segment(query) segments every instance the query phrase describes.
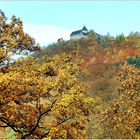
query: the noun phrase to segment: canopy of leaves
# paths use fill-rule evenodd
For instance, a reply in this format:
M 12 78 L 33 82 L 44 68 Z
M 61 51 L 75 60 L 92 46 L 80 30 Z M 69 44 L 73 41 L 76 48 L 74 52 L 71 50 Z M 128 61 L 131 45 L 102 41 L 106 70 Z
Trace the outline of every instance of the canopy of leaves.
M 102 107 L 101 111 L 98 115 L 97 119 L 99 123 L 102 127 L 102 137 L 105 138 L 111 138 L 116 139 L 120 138 L 131 139 L 139 139 L 140 137 L 140 110 L 140 69 L 131 66 L 124 64 L 126 65 L 122 65 L 122 66 L 119 73 L 120 79 L 119 77 L 120 83 L 118 87 L 118 91 L 120 95 L 120 96 L 109 103 L 108 103 L 106 107 Z
M 16 138 L 56 138 L 88 138 L 89 129 L 87 125 L 94 125 L 93 138 L 140 138 L 140 106 L 139 102 L 140 84 L 140 71 L 138 68 L 140 65 L 139 56 L 135 56 L 140 54 L 139 45 L 140 36 L 138 32 L 130 33 L 128 37 L 121 35 L 113 37 L 108 34 L 103 36 L 98 34 L 93 31 L 90 31 L 88 39 L 73 40 L 65 41 L 60 41 L 45 48 L 40 52 L 33 55 L 37 58 L 36 59 L 31 57 L 20 59 L 10 64 L 11 56 L 18 54 L 24 54 L 27 50 L 30 51 L 39 50 L 39 46 L 35 44 L 35 40 L 23 31 L 22 21 L 14 16 L 12 17 L 10 22 L 7 22 L 7 19 L 2 11 L 0 11 L 0 128 L 7 128 L 7 133 L 9 132 Z M 91 98 L 88 94 L 88 88 L 83 82 L 80 74 L 81 72 L 76 62 L 80 62 L 82 67 L 87 73 L 84 78 L 91 88 L 92 97 L 96 97 L 100 94 L 105 102 L 100 102 L 95 98 Z M 117 77 L 115 64 L 125 63 L 123 62 L 127 59 L 128 64 L 135 65 L 137 68 L 125 64 L 121 67 L 119 75 L 119 85 L 117 88 L 116 76 Z M 73 51 L 74 56 L 63 54 L 63 52 L 71 55 Z M 52 56 L 51 59 L 45 55 Z M 93 115 L 92 119 L 89 118 Z M 99 108 L 99 103 L 101 104 Z
M 98 101 L 94 100 L 87 94 L 85 89 L 85 85 L 76 78 L 79 74 L 79 70 L 77 66 L 71 62 L 71 56 L 64 55 L 60 56 L 57 55 L 52 58 L 44 57 L 38 60 L 30 57 L 25 59 L 16 61 L 13 65 L 9 66 L 6 73 L 0 73 L 0 93 L 0 122 L 4 125 L 12 128 L 15 132 L 17 138 L 45 138 L 43 137 L 52 138 L 86 138 L 88 118 L 89 115 L 93 109 L 93 105 L 95 105 Z
M 17 18 L 14 16 L 13 15 L 10 22 L 8 22 L 6 17 L 3 11 L 0 10 L 0 66 L 4 65 L 10 61 L 11 57 L 12 56 L 16 54 L 20 54 L 26 50 L 31 51 L 39 50 L 40 48 L 38 44 L 36 46 L 35 41 L 35 40 L 23 31 L 23 25 L 21 20 L 19 19 L 21 18 Z

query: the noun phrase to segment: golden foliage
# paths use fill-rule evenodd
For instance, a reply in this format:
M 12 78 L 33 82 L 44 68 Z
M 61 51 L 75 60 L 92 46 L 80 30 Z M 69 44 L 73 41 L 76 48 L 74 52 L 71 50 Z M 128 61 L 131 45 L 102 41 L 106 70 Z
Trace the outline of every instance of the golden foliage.
M 101 111 L 98 115 L 97 117 L 101 127 L 104 132 L 104 134 L 101 134 L 105 137 L 103 138 L 116 138 L 135 139 L 139 139 L 140 137 L 140 130 L 139 132 L 140 124 L 140 91 L 138 87 L 139 87 L 140 75 L 140 69 L 125 64 L 121 66 L 119 74 L 120 79 L 119 77 L 120 82 L 118 86 L 118 91 L 120 95 L 118 98 L 108 103 L 107 107 L 102 107 Z
M 27 50 L 31 51 L 38 50 L 40 49 L 38 43 L 36 46 L 35 41 L 35 40 L 23 31 L 23 24 L 20 18 L 17 18 L 14 16 L 13 15 L 10 22 L 7 22 L 7 19 L 3 11 L 0 10 L 0 66 L 3 65 L 4 65 L 10 61 L 11 57 L 12 56 L 18 53 L 19 54 L 24 51 Z
M 86 138 L 87 127 L 88 121 L 88 117 L 97 101 L 92 99 L 86 92 L 85 85 L 77 79 L 80 72 L 78 66 L 71 61 L 72 59 L 71 57 L 64 54 L 60 56 L 58 54 L 52 58 L 46 56 L 40 59 L 35 59 L 31 57 L 20 59 L 15 62 L 7 68 L 6 73 L 0 72 L 0 122 L 4 123 L 15 131 L 17 138 L 80 138 Z

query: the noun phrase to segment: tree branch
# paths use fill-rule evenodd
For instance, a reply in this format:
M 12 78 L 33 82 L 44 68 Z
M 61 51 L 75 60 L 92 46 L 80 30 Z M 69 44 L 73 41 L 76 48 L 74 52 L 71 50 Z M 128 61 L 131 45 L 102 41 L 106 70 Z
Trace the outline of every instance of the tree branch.
M 36 129 L 37 128 L 42 117 L 44 115 L 49 113 L 57 100 L 57 98 L 52 104 L 50 108 L 47 110 L 41 113 L 40 114 L 37 120 L 36 125 L 32 128 L 30 132 L 21 137 L 21 139 L 24 139 L 32 134 L 33 134 L 33 133 Z
M 2 117 L 0 117 L 0 120 L 8 126 L 10 127 L 16 132 L 22 133 L 22 131 L 17 128 L 15 124 L 14 126 L 13 122 L 12 124 L 9 122 L 8 121 L 6 118 Z
M 10 126 L 7 125 L 3 125 L 5 126 L 0 126 L 0 127 L 5 128 Z
M 73 117 L 71 116 L 68 117 L 57 124 L 54 126 L 56 127 L 67 121 Z M 40 138 L 41 139 L 48 135 L 51 129 L 49 129 L 47 133 L 43 134 Z

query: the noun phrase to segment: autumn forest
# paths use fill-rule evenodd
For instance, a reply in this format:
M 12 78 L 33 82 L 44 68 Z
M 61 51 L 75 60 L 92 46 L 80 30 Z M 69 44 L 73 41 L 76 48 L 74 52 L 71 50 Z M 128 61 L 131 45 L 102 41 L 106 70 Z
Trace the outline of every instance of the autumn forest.
M 130 32 L 127 37 L 123 33 L 114 37 L 109 34 L 105 35 L 101 35 L 92 30 L 88 34 L 88 38 L 85 39 L 62 41 L 48 45 L 47 47 L 43 47 L 36 43 L 34 38 L 24 32 L 22 19 L 12 16 L 10 22 L 8 21 L 4 12 L 0 10 L 0 139 L 4 139 L 8 138 L 13 139 L 92 139 L 140 139 L 140 56 L 140 32 Z M 20 55 L 24 57 L 17 59 L 12 58 L 17 55 Z

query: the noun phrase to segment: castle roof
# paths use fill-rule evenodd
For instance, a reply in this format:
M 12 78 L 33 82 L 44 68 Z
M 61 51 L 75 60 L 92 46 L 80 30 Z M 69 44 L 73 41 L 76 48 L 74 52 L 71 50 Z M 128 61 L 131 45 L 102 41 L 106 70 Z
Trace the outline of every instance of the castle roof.
M 85 26 L 81 29 L 83 30 L 87 30 L 88 31 L 86 27 Z
M 81 34 L 79 33 L 83 30 L 76 30 L 78 31 L 73 31 L 70 36 L 78 34 Z
M 84 26 L 82 29 L 82 30 L 73 31 L 70 35 L 71 36 L 79 34 L 80 34 L 81 32 L 85 35 L 87 34 L 82 32 L 84 30 L 87 30 L 88 31 L 86 27 Z

